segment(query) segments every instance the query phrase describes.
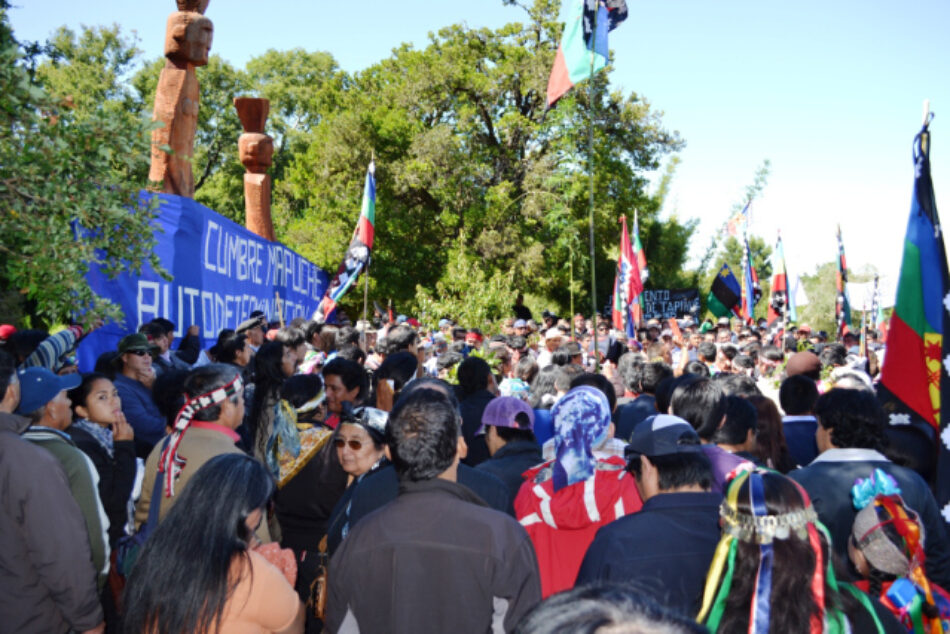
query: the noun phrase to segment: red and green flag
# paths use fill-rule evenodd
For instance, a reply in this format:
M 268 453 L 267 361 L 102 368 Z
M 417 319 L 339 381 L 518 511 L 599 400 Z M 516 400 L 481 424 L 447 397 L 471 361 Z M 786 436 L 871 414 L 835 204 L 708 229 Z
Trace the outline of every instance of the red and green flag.
M 926 123 L 915 139 L 915 184 L 905 241 L 895 307 L 890 322 L 886 353 L 883 366 L 881 383 L 897 400 L 936 428 L 946 429 L 946 420 L 941 425 L 941 407 L 945 398 L 950 398 L 950 382 L 947 372 L 950 361 L 950 339 L 944 335 L 950 331 L 950 286 L 945 249 L 932 186 L 929 157 L 930 134 Z M 950 439 L 950 432 L 945 432 L 945 443 Z
M 590 77 L 605 67 L 608 59 L 607 34 L 619 25 L 627 16 L 626 0 L 565 0 L 561 14 L 565 26 L 549 79 L 547 90 L 547 108 L 549 109 L 576 84 Z
M 845 334 L 849 333 L 851 329 L 851 314 L 850 303 L 847 289 L 848 273 L 843 242 L 840 225 L 838 225 L 836 234 L 838 250 L 836 282 L 836 292 L 837 290 L 835 310 L 837 329 L 837 334 L 839 338 Z
M 338 301 L 348 289 L 354 285 L 360 275 L 369 264 L 374 238 L 376 192 L 375 181 L 375 166 L 372 160 L 368 167 L 365 179 L 360 216 L 351 241 L 342 262 L 330 283 L 314 318 L 318 321 L 329 321 L 336 307 Z
M 629 337 L 635 336 L 642 314 L 640 303 L 640 298 L 643 288 L 640 268 L 632 247 L 626 224 L 626 216 L 621 216 L 622 229 L 619 254 L 613 294 L 614 302 L 612 313 L 612 321 L 615 328 L 626 332 Z

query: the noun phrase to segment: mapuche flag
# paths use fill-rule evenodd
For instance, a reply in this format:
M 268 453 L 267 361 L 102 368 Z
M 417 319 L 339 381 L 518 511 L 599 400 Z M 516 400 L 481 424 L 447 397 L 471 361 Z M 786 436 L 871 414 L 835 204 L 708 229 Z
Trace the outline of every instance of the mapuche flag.
M 318 321 L 326 321 L 334 311 L 338 300 L 356 281 L 363 270 L 368 266 L 374 239 L 375 207 L 376 199 L 375 176 L 375 166 L 372 160 L 368 167 L 364 186 L 361 213 L 351 241 L 340 267 L 331 281 L 314 317 Z
M 915 140 L 915 183 L 894 310 L 890 322 L 886 355 L 883 363 L 881 384 L 900 402 L 935 427 L 942 428 L 944 449 L 950 442 L 949 419 L 940 420 L 941 404 L 950 398 L 950 380 L 947 373 L 950 360 L 950 326 L 950 286 L 945 249 L 932 186 L 929 157 L 929 130 L 926 124 Z
M 607 34 L 627 18 L 627 9 L 625 0 L 565 0 L 562 10 L 562 15 L 565 26 L 561 42 L 558 49 L 549 79 L 547 90 L 547 108 L 549 109 L 578 82 L 588 78 L 606 66 L 608 55 Z
M 754 320 L 754 306 L 758 303 L 762 293 L 757 274 L 752 264 L 751 252 L 748 240 L 747 235 L 743 236 L 742 280 L 740 308 L 740 316 L 750 323 Z
M 837 333 L 839 337 L 851 331 L 851 316 L 850 303 L 847 288 L 847 268 L 844 248 L 840 225 L 838 225 L 836 234 L 838 247 L 838 252 L 836 282 L 836 300 L 835 311 L 837 327 Z
M 740 316 L 740 307 L 739 303 L 741 294 L 739 283 L 728 264 L 724 263 L 716 276 L 707 299 L 707 307 L 716 317 Z
M 767 322 L 770 327 L 776 322 L 785 320 L 788 303 L 788 282 L 782 240 L 780 234 L 772 258 L 773 275 L 771 284 L 770 297 L 767 315 Z
M 614 299 L 612 314 L 613 327 L 619 330 L 625 330 L 628 336 L 635 336 L 641 316 L 639 297 L 643 290 L 643 286 L 638 261 L 634 253 L 629 236 L 626 223 L 626 216 L 621 216 L 622 229 L 619 254 L 613 294 Z

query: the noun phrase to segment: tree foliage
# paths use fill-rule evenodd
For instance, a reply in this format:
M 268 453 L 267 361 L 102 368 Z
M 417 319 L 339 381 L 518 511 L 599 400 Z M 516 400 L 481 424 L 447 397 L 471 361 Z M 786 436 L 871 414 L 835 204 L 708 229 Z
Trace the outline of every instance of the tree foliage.
M 260 95 L 271 101 L 268 131 L 276 140 L 272 174 L 275 225 L 279 239 L 332 273 L 338 266 L 357 220 L 366 165 L 374 155 L 377 163 L 376 241 L 370 273 L 371 297 L 380 301 L 392 299 L 400 310 L 451 313 L 478 319 L 504 316 L 519 290 L 534 310 L 589 306 L 591 260 L 588 250 L 588 124 L 593 119 L 597 304 L 604 305 L 612 287 L 619 240 L 619 217 L 639 214 L 641 237 L 651 269 L 650 287 L 678 287 L 695 283 L 696 276 L 684 270 L 688 243 L 697 223 L 660 213 L 677 161 L 671 160 L 656 192 L 649 192 L 647 176 L 683 144 L 641 95 L 608 91 L 606 72 L 580 84 L 550 112 L 545 112 L 546 83 L 560 36 L 557 0 L 534 0 L 531 4 L 515 3 L 525 11 L 525 21 L 493 30 L 454 25 L 437 31 L 422 50 L 402 44 L 390 57 L 356 74 L 344 73 L 328 52 L 268 50 L 238 70 L 216 55 L 199 72 L 201 103 L 193 162 L 197 200 L 240 223 L 244 220 L 242 165 L 238 162 L 237 139 L 242 130 L 231 101 L 238 95 Z M 60 31 L 39 53 L 36 73 L 57 96 L 79 95 L 71 112 L 74 121 L 95 121 L 103 117 L 131 128 L 149 121 L 162 58 L 144 64 L 135 42 L 114 26 Z M 145 185 L 148 151 L 120 144 L 110 149 L 125 158 L 126 192 Z M 342 305 L 351 315 L 362 301 L 362 293 L 351 292 Z
M 503 278 L 526 294 L 528 305 L 561 308 L 568 304 L 570 259 L 573 254 L 575 279 L 590 279 L 587 245 L 588 202 L 587 139 L 589 118 L 594 119 L 596 273 L 598 304 L 607 299 L 613 280 L 620 215 L 639 210 L 649 256 L 664 262 L 657 275 L 680 270 L 691 225 L 658 218 L 660 202 L 646 192 L 646 172 L 657 169 L 663 156 L 681 146 L 678 138 L 667 131 L 642 96 L 607 92 L 604 73 L 594 78 L 593 103 L 584 83 L 545 114 L 545 87 L 560 33 L 554 0 L 537 0 L 527 11 L 528 21 L 490 30 L 455 25 L 441 29 L 421 51 L 404 44 L 392 56 L 346 80 L 332 83 L 322 103 L 334 106 L 309 132 L 306 152 L 294 156 L 286 172 L 286 182 L 275 197 L 281 237 L 330 270 L 339 262 L 356 218 L 364 169 L 373 154 L 377 157 L 377 240 L 374 251 L 375 292 L 414 308 L 431 298 L 420 289 L 433 289 L 451 273 L 454 261 L 462 251 L 488 280 Z
M 60 90 L 66 84 L 85 86 L 87 80 L 44 72 L 31 73 L 35 60 L 25 59 L 23 49 L 14 38 L 6 16 L 7 3 L 0 0 L 0 206 L 0 288 L 4 289 L 3 306 L 9 319 L 31 314 L 48 323 L 77 318 L 88 324 L 97 318 L 119 318 L 119 307 L 94 294 L 83 278 L 90 262 L 99 263 L 109 275 L 125 270 L 137 271 L 147 262 L 158 268 L 150 222 L 155 210 L 139 204 L 138 191 L 142 183 L 131 178 L 148 158 L 150 125 L 105 106 L 70 107 Z M 44 75 L 59 95 L 57 99 L 41 82 Z M 122 68 L 122 58 L 115 58 L 112 68 Z M 77 92 L 72 99 L 83 103 L 85 96 Z M 83 233 L 83 240 L 75 240 L 76 231 Z

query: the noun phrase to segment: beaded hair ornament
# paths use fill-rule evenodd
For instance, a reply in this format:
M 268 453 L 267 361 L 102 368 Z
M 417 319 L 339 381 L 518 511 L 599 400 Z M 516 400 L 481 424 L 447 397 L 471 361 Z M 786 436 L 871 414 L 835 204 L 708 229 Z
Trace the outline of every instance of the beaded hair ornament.
M 174 429 L 160 457 L 158 471 L 161 477 L 165 477 L 164 492 L 166 497 L 174 496 L 174 482 L 186 464 L 186 459 L 178 454 L 179 445 L 194 416 L 200 411 L 218 405 L 233 396 L 242 392 L 243 386 L 242 378 L 238 375 L 225 385 L 187 400 L 176 416 Z
M 767 634 L 770 626 L 771 592 L 774 557 L 773 543 L 777 540 L 797 539 L 808 542 L 815 556 L 815 564 L 810 583 L 811 593 L 818 612 L 811 617 L 810 634 L 842 634 L 850 630 L 847 621 L 840 612 L 826 606 L 825 583 L 836 593 L 839 588 L 829 559 L 825 558 L 819 532 L 824 533 L 827 543 L 832 542 L 824 526 L 819 522 L 808 495 L 802 487 L 795 483 L 804 504 L 804 509 L 771 516 L 767 509 L 763 476 L 784 477 L 762 469 L 742 473 L 732 480 L 720 509 L 723 527 L 723 535 L 717 547 L 707 576 L 702 607 L 696 621 L 706 624 L 711 632 L 717 632 L 721 623 L 734 578 L 736 556 L 740 542 L 758 545 L 760 556 L 749 614 L 748 634 Z M 738 502 L 740 490 L 747 481 L 748 511 L 739 511 Z M 870 604 L 855 597 L 871 611 Z

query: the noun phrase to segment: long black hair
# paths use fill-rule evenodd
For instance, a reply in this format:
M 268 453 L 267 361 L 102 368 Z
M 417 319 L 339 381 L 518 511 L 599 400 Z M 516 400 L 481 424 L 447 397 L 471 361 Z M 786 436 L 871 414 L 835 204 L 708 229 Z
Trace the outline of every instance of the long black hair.
M 254 382 L 253 400 L 248 420 L 247 418 L 251 446 L 257 448 L 259 455 L 264 455 L 266 444 L 268 439 L 262 431 L 261 422 L 267 407 L 273 407 L 274 403 L 279 396 L 280 389 L 287 377 L 283 374 L 282 361 L 285 345 L 277 341 L 271 341 L 263 343 L 253 358 Z
M 219 631 L 224 607 L 241 576 L 228 578 L 235 557 L 248 558 L 247 552 L 253 531 L 247 527 L 246 520 L 253 510 L 265 508 L 275 489 L 274 481 L 264 466 L 257 460 L 243 454 L 226 454 L 212 458 L 195 473 L 166 517 L 149 537 L 129 577 L 123 596 L 124 613 L 121 622 L 121 631 L 131 633 L 146 632 L 164 634 Z

